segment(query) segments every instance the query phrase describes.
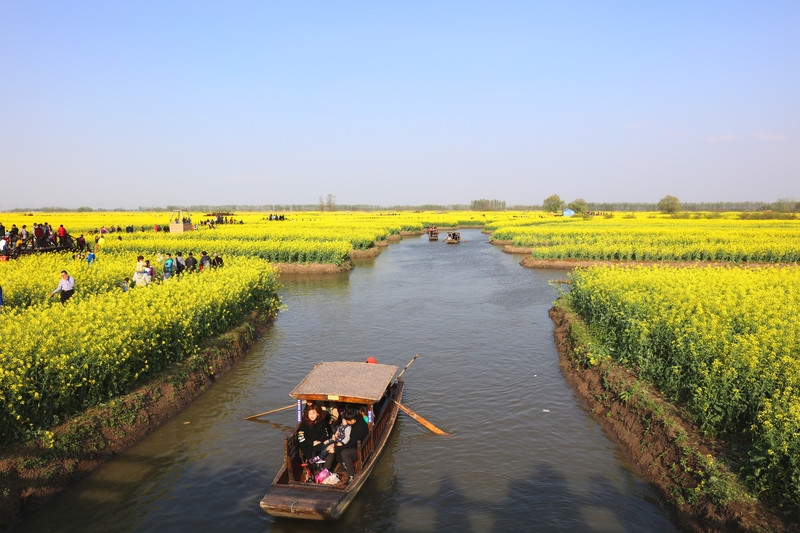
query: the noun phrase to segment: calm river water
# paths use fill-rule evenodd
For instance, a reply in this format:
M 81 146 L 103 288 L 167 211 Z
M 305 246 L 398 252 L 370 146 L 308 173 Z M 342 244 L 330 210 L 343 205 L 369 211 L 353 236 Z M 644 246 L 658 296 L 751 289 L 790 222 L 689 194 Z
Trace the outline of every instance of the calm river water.
M 286 307 L 268 332 L 242 361 L 188 408 L 142 442 L 24 519 L 15 532 L 99 532 L 270 531 L 277 532 L 362 531 L 430 532 L 439 531 L 674 531 L 667 511 L 652 489 L 633 472 L 610 440 L 583 409 L 560 373 L 548 311 L 557 295 L 549 280 L 566 278 L 566 272 L 522 269 L 519 256 L 506 255 L 477 230 L 462 230 L 465 241 L 456 246 L 428 241 L 425 236 L 390 245 L 377 259 L 362 262 L 349 274 L 284 279 L 282 293 Z M 436 436 L 402 413 L 377 468 L 340 522 L 329 524 L 272 518 L 259 509 L 259 503 L 281 463 L 283 436 L 294 427 L 293 410 L 270 415 L 271 425 L 244 421 L 240 418 L 293 403 L 288 393 L 318 361 L 362 361 L 371 354 L 380 362 L 404 367 L 417 352 L 421 355 L 405 374 L 404 403 L 455 437 Z

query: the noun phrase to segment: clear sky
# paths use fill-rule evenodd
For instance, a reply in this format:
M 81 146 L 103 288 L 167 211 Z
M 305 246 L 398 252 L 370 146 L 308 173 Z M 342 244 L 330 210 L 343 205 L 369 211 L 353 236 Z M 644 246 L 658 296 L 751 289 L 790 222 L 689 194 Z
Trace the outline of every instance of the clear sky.
M 278 1 L 1 1 L 0 13 L 0 208 L 51 206 L 104 208 L 201 204 L 312 204 L 332 193 L 339 204 L 383 205 L 462 204 L 481 198 L 504 200 L 509 205 L 539 204 L 552 193 L 568 202 L 580 197 L 592 202 L 656 202 L 668 193 L 685 202 L 800 199 L 800 1 L 546 1 Z

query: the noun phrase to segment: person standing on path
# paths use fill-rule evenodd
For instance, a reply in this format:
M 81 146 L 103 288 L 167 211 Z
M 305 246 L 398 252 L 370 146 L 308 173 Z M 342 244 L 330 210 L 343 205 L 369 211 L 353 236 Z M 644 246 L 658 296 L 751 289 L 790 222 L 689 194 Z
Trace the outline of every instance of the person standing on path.
M 169 279 L 172 275 L 174 270 L 174 261 L 171 257 L 171 253 L 166 253 L 166 258 L 163 265 L 163 279 L 165 280 Z
M 196 271 L 197 263 L 197 259 L 193 256 L 193 252 L 189 252 L 187 257 L 185 260 L 186 270 L 191 273 Z
M 200 270 L 207 269 L 211 266 L 211 260 L 210 258 L 205 251 L 201 251 L 201 257 L 199 262 L 200 268 Z
M 137 262 L 133 278 L 134 286 L 136 287 L 147 286 L 151 281 L 149 276 L 149 272 L 146 268 L 146 264 L 143 256 L 139 255 L 137 258 Z
M 175 263 L 175 270 L 176 276 L 180 276 L 186 268 L 186 262 L 182 256 L 182 252 L 176 252 Z
M 49 295 L 52 296 L 59 292 L 61 293 L 60 296 L 61 303 L 64 304 L 74 293 L 75 279 L 68 275 L 67 271 L 63 270 L 61 273 L 61 279 L 56 289 Z
M 58 241 L 59 246 L 66 246 L 67 242 L 66 238 L 67 232 L 62 223 L 57 230 L 58 239 L 59 243 Z

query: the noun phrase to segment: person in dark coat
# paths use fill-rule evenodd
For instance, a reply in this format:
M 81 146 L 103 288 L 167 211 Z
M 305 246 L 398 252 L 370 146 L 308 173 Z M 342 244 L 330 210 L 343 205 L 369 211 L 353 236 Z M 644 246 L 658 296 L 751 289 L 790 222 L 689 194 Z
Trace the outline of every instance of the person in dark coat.
M 196 270 L 197 265 L 197 261 L 195 257 L 193 256 L 193 252 L 189 252 L 187 258 L 185 259 L 185 263 L 187 272 L 195 272 Z
M 301 423 L 297 433 L 297 438 L 298 444 L 303 455 L 307 460 L 316 456 L 321 452 L 325 442 L 330 436 L 329 428 L 324 413 L 320 407 L 313 403 L 304 411 Z
M 363 442 L 368 434 L 369 429 L 367 424 L 357 411 L 352 408 L 347 408 L 342 417 L 344 423 L 351 425 L 349 439 L 343 443 L 339 442 L 335 444 L 334 453 L 329 454 L 326 458 L 325 467 L 330 471 L 333 465 L 334 458 L 340 462 L 344 468 L 347 475 L 342 481 L 347 484 L 353 477 L 355 473 L 354 463 L 358 456 L 358 452 L 357 447 L 359 442 Z

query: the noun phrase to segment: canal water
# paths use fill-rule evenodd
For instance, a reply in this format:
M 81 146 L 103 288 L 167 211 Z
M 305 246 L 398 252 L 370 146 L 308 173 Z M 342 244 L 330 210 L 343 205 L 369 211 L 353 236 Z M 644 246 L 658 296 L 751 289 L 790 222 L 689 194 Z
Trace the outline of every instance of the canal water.
M 282 295 L 286 308 L 247 356 L 202 396 L 149 437 L 24 519 L 15 532 L 103 532 L 268 531 L 276 532 L 361 531 L 433 532 L 444 531 L 675 531 L 664 504 L 636 474 L 576 398 L 561 374 L 548 311 L 558 293 L 551 281 L 567 278 L 564 271 L 528 270 L 518 265 L 519 257 L 505 254 L 477 230 L 462 230 L 464 242 L 452 246 L 415 236 L 389 246 L 377 259 L 361 261 L 350 274 L 283 278 Z M 320 361 L 362 361 L 369 357 L 403 368 L 417 352 L 419 357 L 406 372 L 403 403 L 454 436 L 436 436 L 402 412 L 378 465 L 344 516 L 333 524 L 270 518 L 258 505 L 283 459 L 283 437 L 295 426 L 293 409 L 269 415 L 270 425 L 243 421 L 243 417 L 292 404 L 288 392 Z

